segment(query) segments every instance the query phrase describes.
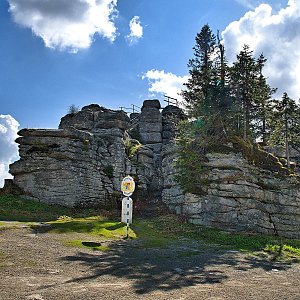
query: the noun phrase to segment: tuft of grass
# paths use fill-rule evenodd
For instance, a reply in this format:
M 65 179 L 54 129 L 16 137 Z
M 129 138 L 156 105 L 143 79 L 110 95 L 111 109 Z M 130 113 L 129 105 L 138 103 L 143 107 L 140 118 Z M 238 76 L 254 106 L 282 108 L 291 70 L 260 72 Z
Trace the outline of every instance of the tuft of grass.
M 79 240 L 72 240 L 65 242 L 65 245 L 71 247 L 83 248 L 87 248 L 96 251 L 106 251 L 110 250 L 110 248 L 106 246 L 96 242 L 86 242 Z
M 277 261 L 296 262 L 300 262 L 300 247 L 299 247 L 283 244 L 277 245 L 279 244 L 267 244 L 265 248 L 262 251 L 270 256 L 271 261 Z

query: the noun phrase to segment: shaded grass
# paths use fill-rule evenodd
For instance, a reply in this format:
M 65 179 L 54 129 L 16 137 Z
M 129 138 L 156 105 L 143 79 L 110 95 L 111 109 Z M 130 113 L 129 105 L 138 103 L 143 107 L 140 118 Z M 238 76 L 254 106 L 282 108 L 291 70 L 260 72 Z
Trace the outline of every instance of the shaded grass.
M 0 221 L 8 221 L 35 222 L 44 222 L 48 221 L 57 220 L 61 216 L 83 217 L 85 216 L 96 215 L 97 211 L 92 209 L 78 210 L 71 208 L 64 207 L 59 205 L 51 205 L 36 201 L 22 198 L 21 196 L 9 195 L 0 195 Z
M 166 215 L 146 220 L 140 220 L 135 222 L 134 229 L 138 238 L 144 239 L 143 247 L 149 248 L 154 247 L 169 247 L 183 239 L 187 243 L 194 241 L 198 241 L 201 245 L 201 249 L 208 247 L 213 247 L 222 250 L 234 250 L 256 254 L 263 253 L 267 254 L 270 260 L 281 261 L 300 262 L 300 240 L 292 240 L 275 236 L 256 234 L 256 235 L 244 233 L 227 232 L 216 229 L 206 228 L 203 226 L 180 222 L 179 217 L 172 215 Z M 184 251 L 178 255 L 183 257 L 200 254 L 195 251 Z

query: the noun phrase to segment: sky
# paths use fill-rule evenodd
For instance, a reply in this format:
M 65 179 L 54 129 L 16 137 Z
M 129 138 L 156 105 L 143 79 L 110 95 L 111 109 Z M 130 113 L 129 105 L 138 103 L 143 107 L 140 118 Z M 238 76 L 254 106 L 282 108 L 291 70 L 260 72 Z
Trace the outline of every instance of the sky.
M 296 100 L 300 97 L 300 39 L 300 0 L 117 0 L 0 0 L 0 188 L 3 184 L 3 178 L 7 177 L 8 164 L 17 159 L 17 146 L 14 141 L 20 128 L 57 128 L 61 117 L 67 113 L 69 106 L 73 104 L 78 107 L 94 103 L 117 110 L 121 106 L 129 107 L 133 104 L 141 106 L 144 99 L 160 99 L 163 104 L 164 94 L 177 98 L 183 83 L 187 81 L 188 75 L 187 62 L 192 58 L 196 35 L 205 24 L 209 24 L 215 34 L 218 29 L 224 43 L 228 61 L 232 62 L 244 43 L 248 43 L 256 56 L 263 52 L 268 61 L 264 70 L 270 85 L 278 88 L 277 98 L 285 91 Z

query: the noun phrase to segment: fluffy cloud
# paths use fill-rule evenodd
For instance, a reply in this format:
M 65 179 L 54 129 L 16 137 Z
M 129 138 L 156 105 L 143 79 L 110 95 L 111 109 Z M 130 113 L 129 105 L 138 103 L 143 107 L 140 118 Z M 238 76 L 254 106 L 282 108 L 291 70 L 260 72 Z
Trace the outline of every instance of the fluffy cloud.
M 8 172 L 8 165 L 18 158 L 18 148 L 15 142 L 16 137 L 17 139 L 17 135 L 19 124 L 12 116 L 8 115 L 0 115 L 0 146 L 1 144 L 0 151 L 0 187 L 3 187 L 5 177 L 6 178 L 11 178 Z
M 46 46 L 52 48 L 57 48 L 62 50 L 66 49 L 73 52 L 77 52 L 78 50 L 87 48 L 91 45 L 93 37 L 96 34 L 109 39 L 110 41 L 114 41 L 116 34 L 116 28 L 114 23 L 114 19 L 117 12 L 116 8 L 117 0 L 8 0 L 9 4 L 9 9 L 15 22 L 32 30 L 34 34 L 42 38 Z
M 269 79 L 270 86 L 279 88 L 276 97 L 280 97 L 285 90 L 293 99 L 299 99 L 300 95 L 300 79 L 299 75 L 300 65 L 300 0 L 289 0 L 287 7 L 279 11 L 274 13 L 271 6 L 267 4 L 261 4 L 252 11 L 247 12 L 240 20 L 230 23 L 222 33 L 223 38 L 229 61 L 233 61 L 236 55 L 241 49 L 243 44 L 248 44 L 253 49 L 256 56 L 263 53 L 268 60 L 265 69 L 265 74 Z
M 140 20 L 138 16 L 134 16 L 129 23 L 130 30 L 130 34 L 126 36 L 127 41 L 131 44 L 133 44 L 137 42 L 143 35 L 143 28 L 141 24 Z
M 183 83 L 187 82 L 188 78 L 188 76 L 178 76 L 172 73 L 165 73 L 165 71 L 155 70 L 149 70 L 142 76 L 142 80 L 147 78 L 150 86 L 149 91 L 153 93 L 165 94 L 169 96 L 177 99 L 180 101 L 182 100 L 181 96 L 178 95 L 181 91 L 183 88 Z

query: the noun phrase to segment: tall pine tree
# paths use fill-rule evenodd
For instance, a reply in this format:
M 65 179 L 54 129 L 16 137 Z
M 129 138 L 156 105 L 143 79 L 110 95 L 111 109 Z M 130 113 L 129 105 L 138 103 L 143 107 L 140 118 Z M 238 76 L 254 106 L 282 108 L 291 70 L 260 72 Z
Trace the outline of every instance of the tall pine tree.
M 274 100 L 274 117 L 272 127 L 271 140 L 270 140 L 273 145 L 280 145 L 280 144 L 285 146 L 285 151 L 288 167 L 290 167 L 290 146 L 299 143 L 300 141 L 299 131 L 300 127 L 300 110 L 295 101 L 289 97 L 287 93 L 284 93 L 281 100 Z
M 224 121 L 225 117 L 225 113 L 230 105 L 230 97 L 227 84 L 226 86 L 226 71 L 228 68 L 226 63 L 224 46 L 216 37 L 212 32 L 209 25 L 204 25 L 201 30 L 197 35 L 195 39 L 196 43 L 193 49 L 194 51 L 194 57 L 190 59 L 188 64 L 190 77 L 188 81 L 185 85 L 185 90 L 183 90 L 181 94 L 183 97 L 190 116 L 194 117 L 210 126 L 211 130 L 214 126 L 216 132 L 220 130 L 223 132 L 227 130 Z
M 186 89 L 182 91 L 182 95 L 185 101 L 186 106 L 190 115 L 196 117 L 203 116 L 209 113 L 213 108 L 211 101 L 212 87 L 214 83 L 214 77 L 213 64 L 216 47 L 216 38 L 208 25 L 204 25 L 199 33 L 197 34 L 195 39 L 196 43 L 193 49 L 194 51 L 194 57 L 190 59 L 188 65 L 190 77 L 185 85 Z

